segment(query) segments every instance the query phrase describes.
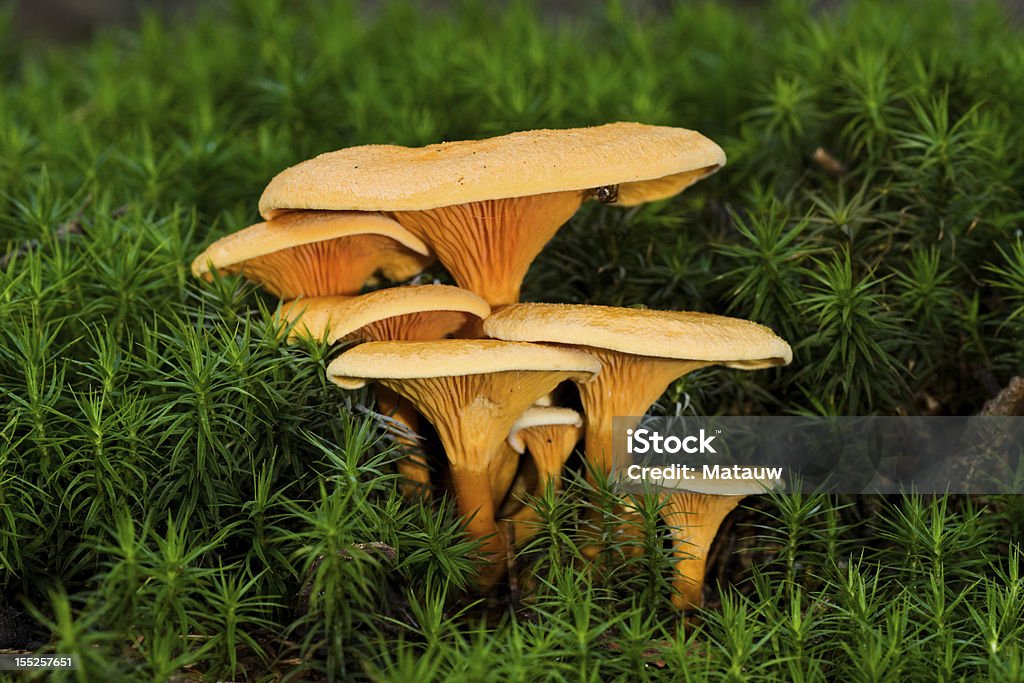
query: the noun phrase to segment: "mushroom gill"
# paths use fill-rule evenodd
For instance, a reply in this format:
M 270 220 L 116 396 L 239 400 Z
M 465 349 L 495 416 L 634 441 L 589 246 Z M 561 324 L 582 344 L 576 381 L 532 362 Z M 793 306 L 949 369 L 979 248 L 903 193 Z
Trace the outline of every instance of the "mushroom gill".
M 671 537 L 675 562 L 672 583 L 674 591 L 672 601 L 678 609 L 691 609 L 703 605 L 702 592 L 709 550 L 723 520 L 739 504 L 743 496 L 735 495 L 716 495 L 686 491 L 663 495 L 660 514 L 668 526 Z
M 430 246 L 458 285 L 477 294 L 494 307 L 518 302 L 523 278 L 535 258 L 563 224 L 577 211 L 586 196 L 582 191 L 568 191 L 521 197 L 479 201 L 425 210 L 391 212 L 391 217 Z
M 425 244 L 398 224 L 380 215 L 338 211 L 297 211 L 285 213 L 266 222 L 253 225 L 216 241 L 192 262 L 194 276 L 208 278 L 214 270 L 224 273 L 239 273 L 281 298 L 292 299 L 305 296 L 355 295 L 378 271 L 391 280 L 407 280 L 434 260 Z

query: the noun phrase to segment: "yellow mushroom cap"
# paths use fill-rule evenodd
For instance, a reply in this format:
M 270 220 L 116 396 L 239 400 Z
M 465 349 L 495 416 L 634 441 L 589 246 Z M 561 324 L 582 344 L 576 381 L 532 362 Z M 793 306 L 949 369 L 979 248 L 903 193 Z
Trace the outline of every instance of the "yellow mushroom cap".
M 569 408 L 542 406 L 530 408 L 517 419 L 509 433 L 508 440 L 509 445 L 519 454 L 524 454 L 526 447 L 520 432 L 533 427 L 553 425 L 564 425 L 578 427 L 582 427 L 582 418 L 579 413 Z
M 394 240 L 407 249 L 422 256 L 428 256 L 430 251 L 426 244 L 395 221 L 380 215 L 355 212 L 327 211 L 291 213 L 271 221 L 256 224 L 226 236 L 213 243 L 192 262 L 192 272 L 197 277 L 204 277 L 213 269 L 227 268 L 255 258 L 294 247 L 345 237 L 360 235 L 379 235 Z
M 747 369 L 789 364 L 792 359 L 791 346 L 766 327 L 750 321 L 704 313 L 654 310 L 585 305 L 528 303 L 507 306 L 492 314 L 484 323 L 484 331 L 490 337 L 512 341 L 526 341 L 581 345 L 640 356 L 707 361 Z
M 596 374 L 601 366 L 594 358 L 582 351 L 526 343 L 508 342 L 486 339 L 475 340 L 446 339 L 426 342 L 368 342 L 343 353 L 327 367 L 327 376 L 342 388 L 355 389 L 364 386 L 369 379 L 413 379 L 462 376 L 511 371 L 558 371 Z
M 322 339 L 326 331 L 328 344 L 356 334 L 368 325 L 390 318 L 443 311 L 461 313 L 483 320 L 490 314 L 490 306 L 482 299 L 469 291 L 446 285 L 398 286 L 353 297 L 336 296 L 326 297 L 312 297 L 289 302 L 282 306 L 281 316 L 289 322 L 297 321 L 293 334 L 304 330 L 316 339 Z
M 376 211 L 417 211 L 473 202 L 619 185 L 617 205 L 628 206 L 671 196 L 726 164 L 721 147 L 697 132 L 678 128 L 622 122 L 586 128 L 524 131 L 482 140 L 449 142 L 414 148 L 389 145 L 367 145 L 329 152 L 282 171 L 270 182 L 259 201 L 259 211 L 267 218 L 282 210 L 317 209 Z

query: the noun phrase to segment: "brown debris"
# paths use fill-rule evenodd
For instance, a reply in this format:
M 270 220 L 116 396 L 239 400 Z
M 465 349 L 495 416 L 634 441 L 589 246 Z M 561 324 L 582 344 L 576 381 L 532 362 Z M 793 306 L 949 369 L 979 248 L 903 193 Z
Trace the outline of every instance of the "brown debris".
M 818 147 L 813 154 L 812 159 L 817 164 L 830 175 L 838 179 L 843 177 L 846 172 L 844 165 L 822 147 Z
M 1024 416 L 1024 377 L 1015 376 L 1010 381 L 996 396 L 985 404 L 980 413 L 983 416 Z

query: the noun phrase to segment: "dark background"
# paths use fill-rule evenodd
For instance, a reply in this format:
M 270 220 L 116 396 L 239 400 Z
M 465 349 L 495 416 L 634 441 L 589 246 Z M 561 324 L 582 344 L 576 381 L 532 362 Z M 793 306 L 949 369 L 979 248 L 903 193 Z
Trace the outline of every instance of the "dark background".
M 141 11 L 154 11 L 164 16 L 186 18 L 200 6 L 224 4 L 225 0 L 214 2 L 199 0 L 15 0 L 15 27 L 26 35 L 41 41 L 71 42 L 88 39 L 97 29 L 107 25 L 129 25 L 136 21 Z M 545 0 L 536 4 L 544 13 L 554 18 L 569 16 L 595 9 L 602 4 L 589 0 Z M 624 0 L 623 5 L 633 13 L 656 12 L 673 4 L 672 0 Z M 1015 20 L 1024 19 L 1024 0 L 1001 0 Z M 812 4 L 822 9 L 841 4 L 845 0 L 812 0 Z M 451 4 L 451 0 L 421 0 L 422 4 L 439 9 Z M 361 4 L 371 13 L 380 4 L 380 0 L 364 0 Z M 722 0 L 738 4 L 759 4 L 759 0 Z M 967 5 L 975 0 L 952 0 Z M 493 4 L 506 4 L 503 0 L 499 0 Z

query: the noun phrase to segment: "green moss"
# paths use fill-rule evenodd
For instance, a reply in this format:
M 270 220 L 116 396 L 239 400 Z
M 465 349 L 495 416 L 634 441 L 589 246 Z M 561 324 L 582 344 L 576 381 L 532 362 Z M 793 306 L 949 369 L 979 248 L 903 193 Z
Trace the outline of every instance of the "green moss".
M 594 574 L 578 570 L 579 540 L 568 523 L 586 504 L 580 486 L 536 502 L 546 524 L 522 559 L 536 576 L 490 602 L 468 594 L 473 552 L 448 505 L 409 504 L 396 495 L 388 447 L 366 409 L 368 395 L 339 393 L 323 377 L 332 348 L 283 346 L 275 337 L 269 299 L 234 277 L 196 284 L 187 265 L 210 240 L 255 220 L 257 196 L 274 172 L 322 151 L 375 141 L 415 145 L 526 129 L 637 120 L 696 128 L 724 144 L 728 167 L 676 199 L 632 211 L 590 206 L 559 234 L 531 270 L 523 292 L 529 299 L 696 309 L 748 317 L 771 325 L 795 344 L 796 362 L 786 370 L 742 375 L 719 370 L 688 376 L 667 394 L 705 413 L 915 413 L 926 402 L 950 414 L 972 414 L 1024 364 L 1024 198 L 1024 32 L 992 3 L 859 2 L 826 12 L 798 0 L 759 5 L 679 2 L 654 15 L 613 2 L 552 22 L 523 2 L 499 11 L 482 2 L 465 2 L 442 14 L 393 0 L 371 14 L 351 4 L 237 0 L 182 24 L 145 19 L 137 30 L 110 30 L 81 47 L 42 47 L 17 35 L 8 9 L 0 17 L 0 610 L 27 609 L 52 639 L 42 649 L 81 655 L 85 680 L 160 680 L 185 669 L 216 679 L 281 674 L 381 680 L 850 679 L 1022 678 L 1020 534 L 1024 519 L 1015 499 L 856 501 L 794 496 L 753 501 L 729 536 L 703 622 L 683 627 L 662 591 L 669 560 L 648 537 L 646 560 L 623 556 Z M 837 163 L 813 161 L 819 146 Z

